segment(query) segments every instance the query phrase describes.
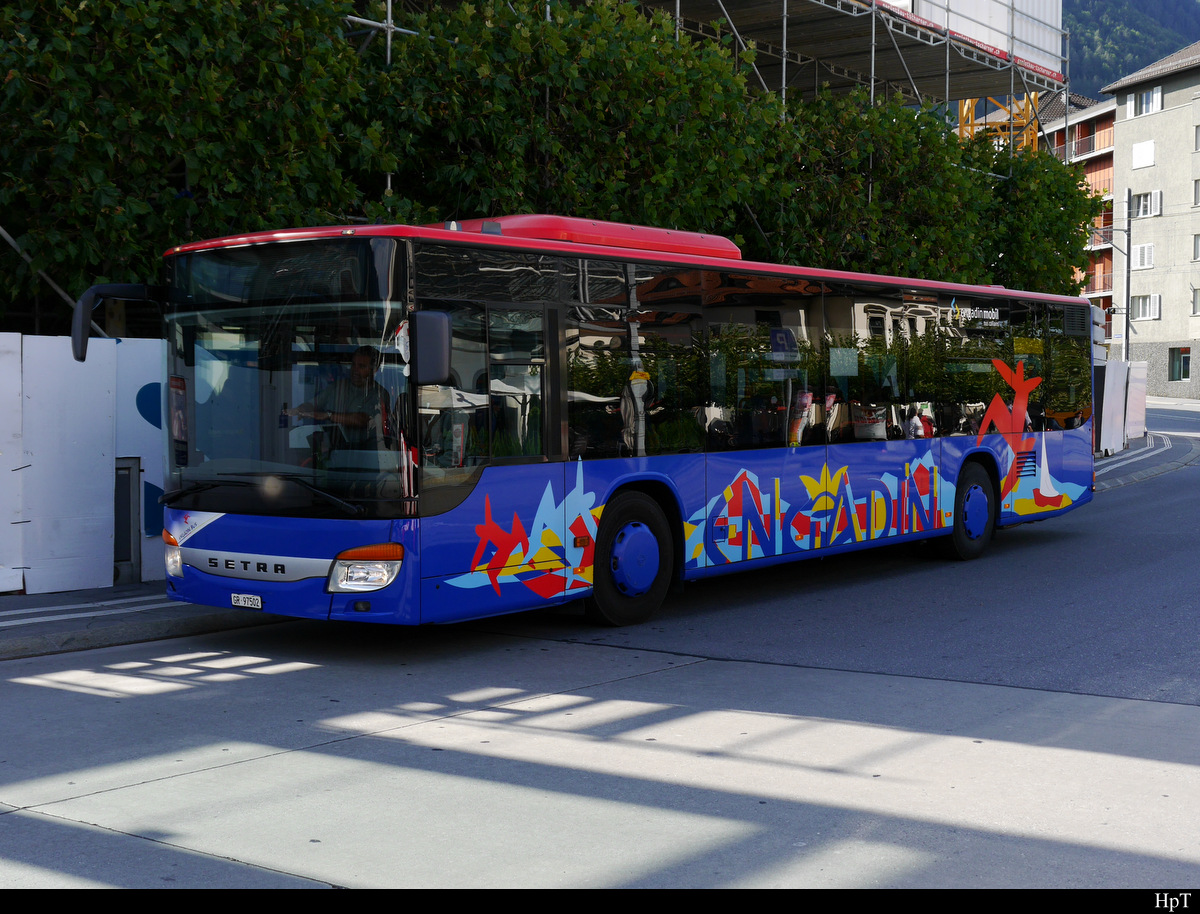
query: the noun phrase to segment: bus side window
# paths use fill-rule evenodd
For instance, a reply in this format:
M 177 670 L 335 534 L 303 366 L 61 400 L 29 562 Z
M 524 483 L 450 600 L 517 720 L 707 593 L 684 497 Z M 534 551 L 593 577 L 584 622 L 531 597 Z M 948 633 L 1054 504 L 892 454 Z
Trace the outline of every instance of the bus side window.
M 708 446 L 712 450 L 823 445 L 827 411 L 822 394 L 824 385 L 821 348 L 813 342 L 812 329 L 822 326 L 821 287 L 789 283 L 786 279 L 713 271 L 705 285 L 709 329 L 710 402 L 706 411 Z
M 658 268 L 647 264 L 624 269 L 625 284 L 613 282 L 619 268 L 600 262 L 587 262 L 588 293 L 604 294 L 605 300 L 571 309 L 568 316 L 568 455 L 588 459 L 699 452 L 705 449 L 702 412 L 707 386 L 704 370 L 702 322 L 698 305 L 701 271 Z
M 629 374 L 628 355 L 628 328 L 623 309 L 594 307 L 584 308 L 569 309 L 567 321 L 568 355 L 568 390 L 567 394 L 568 454 L 570 458 L 596 459 L 619 456 L 622 442 L 622 424 L 620 412 L 621 394 Z
M 461 468 L 475 466 L 486 461 L 489 453 L 487 437 L 476 433 L 481 424 L 485 429 L 490 405 L 488 395 L 478 389 L 487 372 L 485 344 L 484 306 L 474 303 L 424 300 L 421 307 L 445 311 L 451 315 L 452 327 L 451 378 L 446 385 L 427 385 L 417 388 L 417 405 L 421 435 L 419 464 L 423 468 Z M 426 483 L 438 484 L 446 478 L 442 473 L 426 474 Z
M 538 308 L 517 309 L 494 306 L 488 310 L 488 352 L 489 364 L 486 388 L 490 409 L 485 412 L 491 428 L 480 430 L 489 436 L 492 460 L 543 455 L 543 428 L 544 386 L 547 367 L 543 311 Z

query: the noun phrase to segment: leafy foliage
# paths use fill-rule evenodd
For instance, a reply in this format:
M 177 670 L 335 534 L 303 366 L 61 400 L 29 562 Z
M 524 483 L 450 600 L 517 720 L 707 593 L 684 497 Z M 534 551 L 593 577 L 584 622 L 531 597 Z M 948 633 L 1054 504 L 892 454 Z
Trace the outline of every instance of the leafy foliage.
M 502 213 L 549 212 L 646 224 L 699 227 L 724 232 L 734 227 L 731 216 L 752 191 L 770 177 L 755 166 L 777 108 L 749 95 L 739 63 L 727 45 L 675 37 L 673 25 L 660 14 L 648 19 L 633 4 L 593 3 L 582 7 L 555 2 L 548 22 L 544 4 L 486 2 L 420 17 L 411 25 L 427 38 L 395 46 L 392 68 L 386 71 L 377 57 L 371 95 L 396 100 L 383 114 L 387 133 L 397 144 L 397 193 L 368 209 L 373 218 L 460 218 Z
M 0 124 L 6 137 L 0 156 L 0 222 L 34 259 L 33 269 L 0 246 L 0 310 L 45 291 L 34 271 L 42 268 L 74 295 L 96 281 L 154 281 L 164 246 L 228 233 L 357 220 L 420 222 L 524 212 L 551 212 L 730 235 L 755 259 L 1060 291 L 1071 289 L 1092 208 L 1076 174 L 1047 156 L 1019 156 L 959 143 L 936 110 L 914 110 L 893 99 L 872 106 L 863 95 L 828 96 L 784 107 L 775 94 L 750 92 L 745 71 L 750 59 L 725 42 L 676 37 L 671 21 L 613 0 L 574 4 L 528 0 L 481 0 L 407 21 L 420 35 L 395 40 L 390 66 L 377 40 L 362 53 L 339 32 L 348 11 L 379 13 L 377 1 L 315 0 L 47 0 L 37 8 L 0 3 Z
M 757 210 L 776 225 L 768 253 L 771 259 L 838 268 L 974 282 L 988 281 L 988 264 L 979 254 L 984 232 L 975 195 L 987 191 L 973 174 L 962 168 L 964 151 L 937 111 L 913 110 L 895 99 L 871 106 L 862 92 L 838 97 L 824 95 L 789 112 L 788 130 L 776 130 L 779 181 L 773 191 L 785 190 L 773 213 L 768 200 L 763 200 Z
M 1077 294 L 1081 287 L 1074 268 L 1084 262 L 1092 222 L 1102 211 L 1100 198 L 1091 196 L 1080 165 L 1067 166 L 1045 151 L 1026 149 L 1015 154 L 981 139 L 967 147 L 968 162 L 983 179 L 991 182 L 991 196 L 980 194 L 976 199 L 987 208 L 979 213 L 991 226 L 980 254 L 991 265 L 992 281 L 1009 287 L 1063 294 Z M 1009 175 L 1004 179 L 993 177 L 996 173 Z
M 0 162 L 0 212 L 3 225 L 42 268 L 75 295 L 97 280 L 140 281 L 157 277 L 159 252 L 169 242 L 325 220 L 357 196 L 340 167 L 344 152 L 367 128 L 347 117 L 359 94 L 357 58 L 338 34 L 338 22 L 349 5 L 338 0 L 201 2 L 190 0 L 47 0 L 41 4 L 0 5 L 0 124 L 6 137 Z M 7 246 L 0 255 L 5 299 L 32 292 L 38 281 Z

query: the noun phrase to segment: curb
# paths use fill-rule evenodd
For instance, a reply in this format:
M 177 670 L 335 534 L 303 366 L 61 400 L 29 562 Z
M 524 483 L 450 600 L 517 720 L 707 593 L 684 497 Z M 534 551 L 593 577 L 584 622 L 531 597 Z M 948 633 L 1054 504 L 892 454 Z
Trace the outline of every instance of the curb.
M 35 633 L 0 637 L 0 661 L 78 651 L 194 635 L 283 622 L 295 620 L 280 616 L 255 614 L 239 610 L 226 611 L 212 608 L 181 606 L 177 609 L 133 611 L 115 620 L 104 618 L 73 620 L 74 624 L 47 622 L 30 627 L 38 629 Z
M 1187 442 L 1187 452 L 1179 457 L 1147 469 L 1134 470 L 1111 481 L 1095 483 L 1095 492 L 1117 488 L 1177 470 L 1190 465 L 1200 463 L 1200 442 L 1190 437 L 1176 436 L 1155 432 L 1171 439 L 1173 449 L 1181 446 L 1183 442 Z

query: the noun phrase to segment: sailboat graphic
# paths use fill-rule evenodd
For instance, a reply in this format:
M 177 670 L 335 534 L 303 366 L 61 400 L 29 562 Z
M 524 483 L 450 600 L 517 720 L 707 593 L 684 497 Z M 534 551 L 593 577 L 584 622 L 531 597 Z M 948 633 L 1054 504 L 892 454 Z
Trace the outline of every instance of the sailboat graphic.
M 1039 508 L 1058 508 L 1069 502 L 1066 496 L 1058 492 L 1049 471 L 1046 456 L 1046 448 L 1045 433 L 1041 437 L 1041 451 L 1039 456 L 1040 468 L 1039 481 L 1033 492 L 1034 503 Z

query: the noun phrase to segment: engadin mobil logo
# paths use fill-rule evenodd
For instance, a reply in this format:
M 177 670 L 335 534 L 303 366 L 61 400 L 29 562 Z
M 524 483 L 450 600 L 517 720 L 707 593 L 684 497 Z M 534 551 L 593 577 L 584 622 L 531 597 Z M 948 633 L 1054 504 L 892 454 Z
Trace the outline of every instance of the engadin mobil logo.
M 170 533 L 174 536 L 178 544 L 182 545 L 185 541 L 201 529 L 224 515 L 223 513 L 219 513 L 188 511 L 176 517 L 171 525 Z
M 951 310 L 955 322 L 960 323 L 972 320 L 985 320 L 996 321 L 1000 320 L 1000 310 L 996 307 L 974 307 L 970 306 L 960 308 L 956 303 L 956 299 L 952 299 Z

